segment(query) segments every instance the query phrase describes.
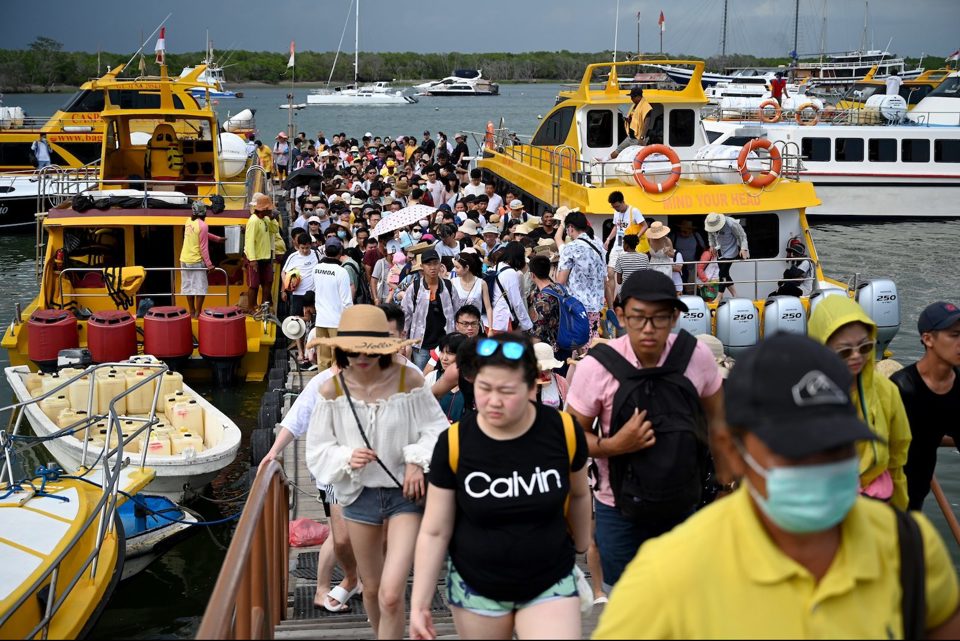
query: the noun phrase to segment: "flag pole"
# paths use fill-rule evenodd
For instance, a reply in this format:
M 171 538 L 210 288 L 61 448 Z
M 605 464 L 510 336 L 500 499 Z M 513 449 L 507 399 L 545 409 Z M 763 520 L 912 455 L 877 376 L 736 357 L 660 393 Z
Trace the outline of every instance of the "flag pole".
M 637 54 L 638 60 L 641 56 L 640 43 L 640 24 L 641 14 L 638 10 L 637 15 Z

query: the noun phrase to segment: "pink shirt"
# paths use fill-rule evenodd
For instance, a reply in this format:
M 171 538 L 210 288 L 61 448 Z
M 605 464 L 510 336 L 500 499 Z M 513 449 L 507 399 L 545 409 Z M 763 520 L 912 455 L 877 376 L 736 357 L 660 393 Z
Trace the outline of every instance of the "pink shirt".
M 609 437 L 614 398 L 620 383 L 595 359 L 588 356 L 577 365 L 567 395 L 567 406 L 585 416 L 599 416 L 603 437 Z M 684 374 L 693 384 L 702 398 L 712 396 L 721 388 L 722 380 L 719 368 L 708 346 L 699 341 Z M 615 502 L 609 480 L 609 464 L 606 458 L 596 458 L 600 480 L 595 491 L 596 500 L 614 508 Z M 631 346 L 629 336 L 624 336 L 611 341 L 607 344 L 637 367 L 642 367 Z M 672 333 L 667 339 L 666 347 L 657 364 L 662 367 L 677 336 Z

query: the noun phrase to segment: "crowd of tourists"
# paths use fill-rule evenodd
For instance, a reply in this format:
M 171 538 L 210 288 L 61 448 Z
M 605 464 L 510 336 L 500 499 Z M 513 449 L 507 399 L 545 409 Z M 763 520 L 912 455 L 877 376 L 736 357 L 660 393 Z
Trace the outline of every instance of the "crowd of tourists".
M 953 428 L 941 418 L 960 411 L 960 309 L 949 303 L 933 303 L 918 318 L 924 358 L 887 379 L 876 365 L 876 324 L 851 298 L 827 297 L 811 315 L 808 337 L 781 334 L 763 341 L 731 366 L 710 336 L 698 339 L 674 326 L 687 307 L 679 293 L 715 298 L 733 289 L 729 261 L 749 258 L 748 240 L 735 219 L 718 214 L 680 222 L 675 231 L 610 195 L 610 229 L 595 229 L 583 213 L 563 207 L 533 217 L 518 193 L 498 189 L 467 168 L 464 138 L 424 137 L 300 137 L 288 143 L 282 134 L 261 161 L 287 181 L 289 221 L 280 221 L 268 196 L 255 197 L 245 246 L 252 307 L 279 269 L 286 313 L 304 318 L 312 329 L 295 351 L 302 368 L 318 370 L 285 416 L 266 465 L 295 438 L 305 438 L 307 463 L 329 507 L 332 534 L 321 550 L 315 606 L 345 612 L 359 593 L 377 638 L 434 638 L 431 603 L 441 573 L 458 633 L 462 638 L 580 638 L 581 607 L 608 601 L 595 633 L 598 638 L 683 637 L 958 636 L 960 595 L 952 562 L 938 533 L 919 511 L 931 484 L 937 447 Z M 780 286 L 804 290 L 813 272 L 799 240 L 787 249 L 798 265 Z M 340 585 L 329 585 L 335 563 L 344 571 Z M 404 596 L 411 568 L 415 573 L 409 605 Z M 576 561 L 582 554 L 590 569 L 588 581 Z

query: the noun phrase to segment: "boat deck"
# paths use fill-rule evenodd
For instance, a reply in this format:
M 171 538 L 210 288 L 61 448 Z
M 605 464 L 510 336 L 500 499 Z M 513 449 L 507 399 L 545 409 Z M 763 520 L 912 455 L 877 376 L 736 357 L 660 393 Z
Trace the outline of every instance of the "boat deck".
M 332 613 L 312 605 L 316 586 L 316 570 L 319 547 L 290 547 L 288 560 L 289 574 L 286 618 L 275 630 L 275 639 L 375 639 L 367 619 L 361 597 L 357 596 L 350 601 L 351 613 Z M 294 498 L 289 519 L 310 518 L 322 524 L 328 521 L 322 505 L 317 499 L 317 490 L 305 463 L 305 441 L 295 440 L 283 451 L 283 467 L 288 479 L 294 484 L 291 493 Z M 445 596 L 445 577 L 440 577 L 432 605 L 433 617 L 438 639 L 458 639 Z M 588 639 L 595 628 L 603 608 L 596 605 L 591 614 L 582 620 L 582 638 Z M 287 389 L 297 391 L 300 383 L 298 372 L 288 374 Z M 316 372 L 302 372 L 304 386 Z M 406 604 L 409 608 L 409 593 L 412 583 L 412 573 L 409 579 Z M 585 561 L 582 557 L 579 562 L 582 569 L 589 575 Z M 334 582 L 341 576 L 337 567 L 334 572 Z M 291 401 L 287 400 L 284 407 L 284 413 L 288 410 Z

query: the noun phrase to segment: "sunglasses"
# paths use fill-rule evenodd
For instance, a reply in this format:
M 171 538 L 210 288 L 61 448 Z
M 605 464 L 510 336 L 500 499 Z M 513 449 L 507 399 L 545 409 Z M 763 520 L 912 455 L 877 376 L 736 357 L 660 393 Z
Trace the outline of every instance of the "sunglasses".
M 854 347 L 847 347 L 836 350 L 836 354 L 843 360 L 848 360 L 855 354 L 865 356 L 871 353 L 876 348 L 876 341 L 872 340 L 868 340 Z
M 489 357 L 494 355 L 499 350 L 503 357 L 509 360 L 519 360 L 523 355 L 525 351 L 525 347 L 522 343 L 510 341 L 501 343 L 491 338 L 485 338 L 477 342 L 476 352 L 478 356 L 485 357 Z
M 313 207 L 303 207 L 304 211 L 306 211 L 310 212 L 315 211 L 315 208 Z

